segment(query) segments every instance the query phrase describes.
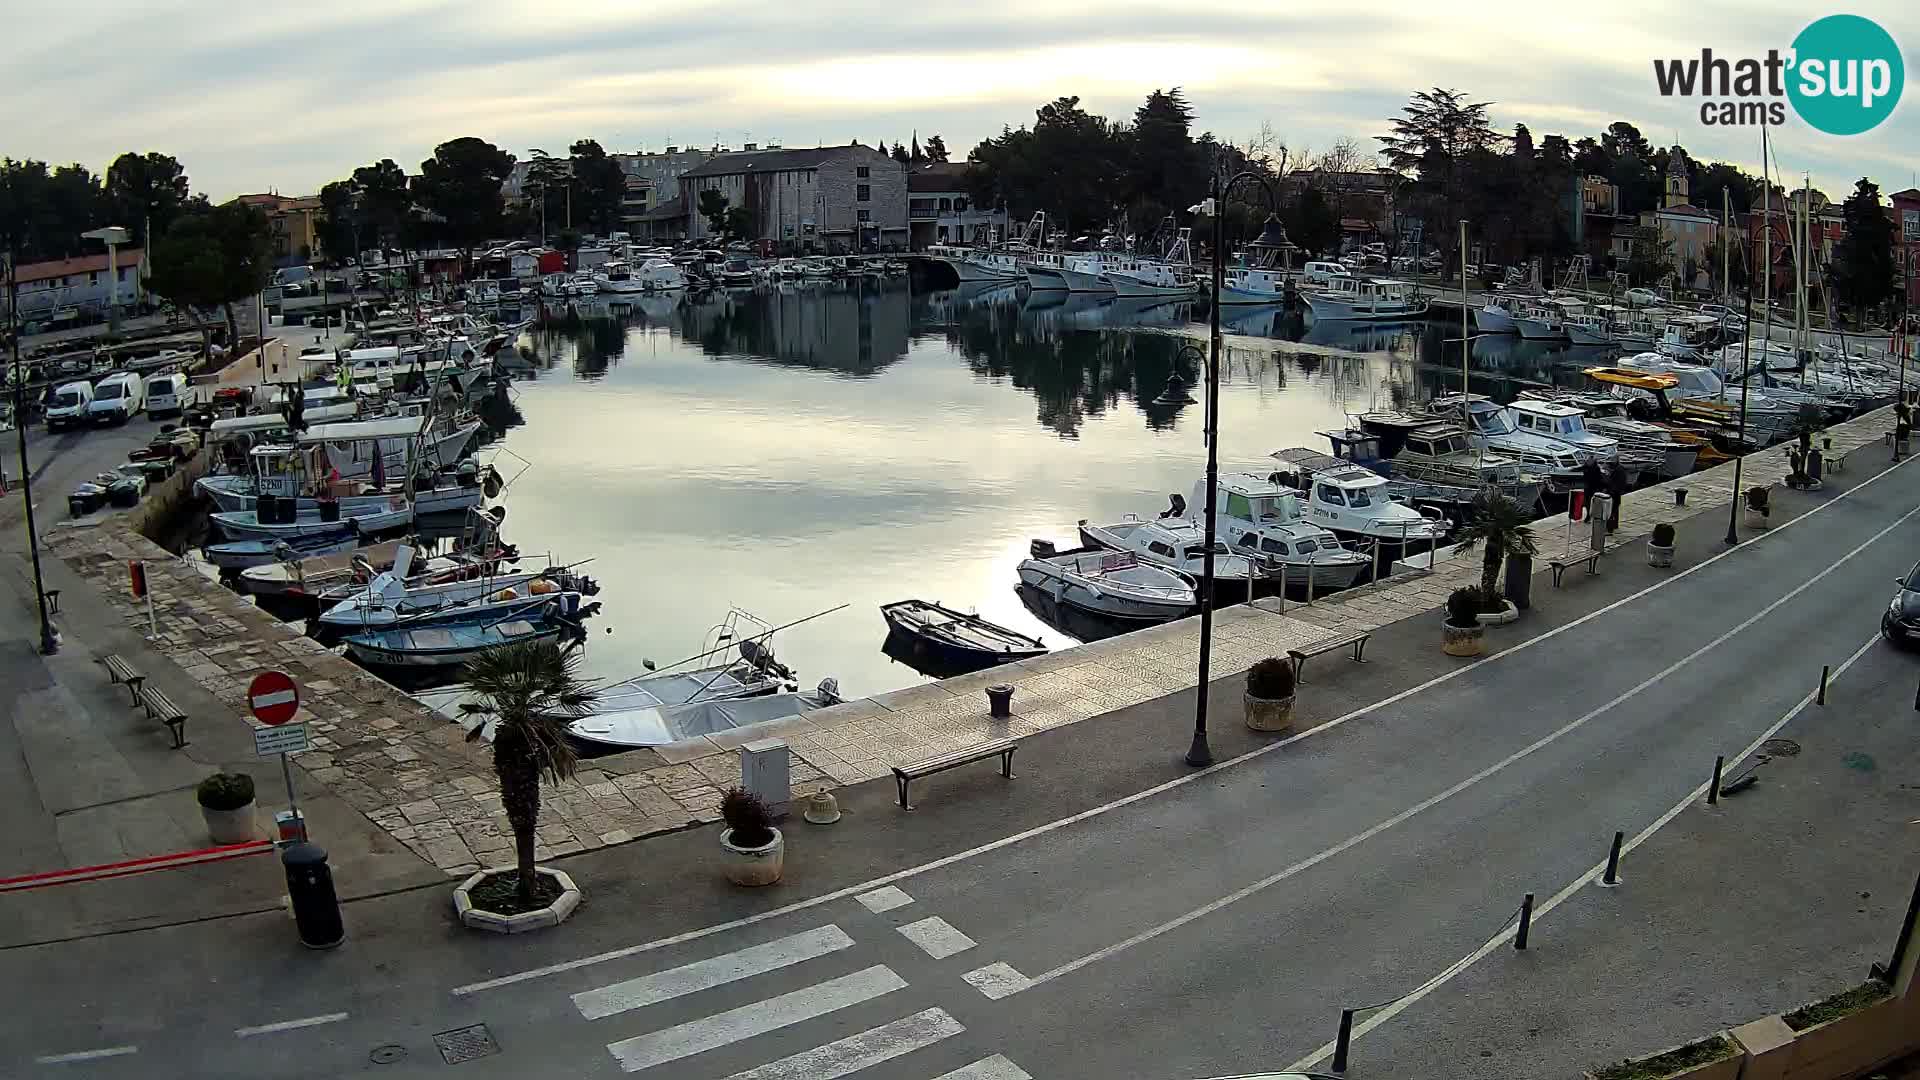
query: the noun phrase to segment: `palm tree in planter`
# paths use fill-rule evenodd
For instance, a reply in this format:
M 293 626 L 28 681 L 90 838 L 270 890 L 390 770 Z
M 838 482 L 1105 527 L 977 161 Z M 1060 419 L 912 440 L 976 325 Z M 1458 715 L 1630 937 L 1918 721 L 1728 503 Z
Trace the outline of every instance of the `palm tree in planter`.
M 1470 515 L 1457 534 L 1456 554 L 1467 554 L 1477 545 L 1483 549 L 1483 563 L 1480 592 L 1485 613 L 1504 613 L 1508 608 L 1499 592 L 1499 578 L 1502 564 L 1510 555 L 1531 557 L 1537 553 L 1537 546 L 1525 513 L 1518 503 L 1489 487 L 1481 491 L 1470 504 Z
M 570 721 L 588 713 L 599 696 L 597 687 L 579 676 L 580 653 L 549 639 L 493 648 L 481 652 L 467 663 L 467 682 L 476 700 L 462 704 L 461 713 L 478 721 L 468 733 L 468 741 L 480 740 L 490 721 L 493 734 L 493 765 L 499 781 L 504 812 L 515 835 L 517 855 L 516 900 L 523 911 L 540 905 L 536 890 L 535 841 L 541 803 L 541 781 L 557 784 L 573 776 L 578 755 L 564 733 Z

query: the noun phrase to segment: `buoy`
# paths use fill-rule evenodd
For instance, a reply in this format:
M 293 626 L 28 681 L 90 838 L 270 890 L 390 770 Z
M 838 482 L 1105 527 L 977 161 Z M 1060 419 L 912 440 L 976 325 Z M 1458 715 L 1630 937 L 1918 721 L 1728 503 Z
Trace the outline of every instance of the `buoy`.
M 544 579 L 534 580 L 530 585 L 529 591 L 532 596 L 549 595 L 560 591 L 557 583 Z
M 514 589 L 510 588 L 500 590 L 494 597 L 494 600 L 503 602 L 518 599 L 518 594 Z

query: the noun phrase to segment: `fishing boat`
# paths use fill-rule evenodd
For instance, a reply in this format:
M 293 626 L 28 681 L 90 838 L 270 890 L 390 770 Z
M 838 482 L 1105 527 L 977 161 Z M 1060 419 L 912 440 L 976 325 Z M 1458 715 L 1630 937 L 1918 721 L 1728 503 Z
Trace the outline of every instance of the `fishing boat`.
M 219 474 L 200 477 L 194 488 L 221 512 L 255 511 L 259 494 L 266 494 L 301 511 L 319 511 L 327 501 L 337 504 L 343 516 L 354 516 L 386 508 L 398 492 L 380 489 L 380 485 L 344 482 L 329 486 L 322 447 L 312 444 L 256 446 L 249 454 L 250 469 L 244 474 Z M 500 480 L 473 463 L 461 470 L 436 472 L 422 484 L 414 485 L 412 501 L 416 514 L 461 512 L 478 506 L 488 488 L 498 493 Z M 374 480 L 385 480 L 376 472 Z
M 956 675 L 1043 655 L 1050 651 L 1040 640 L 999 625 L 974 614 L 960 612 L 934 602 L 912 599 L 882 605 L 880 609 L 892 639 L 905 645 L 916 663 L 923 663 L 945 674 Z
M 1519 337 L 1528 340 L 1545 340 L 1552 341 L 1565 340 L 1567 336 L 1562 321 L 1562 312 L 1557 308 L 1543 302 L 1521 305 L 1513 311 L 1512 320 Z
M 1203 523 L 1178 517 L 1143 520 L 1131 514 L 1121 521 L 1104 525 L 1091 524 L 1084 519 L 1079 522 L 1079 534 L 1085 546 L 1130 553 L 1148 563 L 1170 568 L 1196 580 L 1204 575 L 1206 560 L 1205 532 Z M 1242 597 L 1266 574 L 1258 558 L 1232 553 L 1225 542 L 1216 536 L 1213 547 L 1214 595 L 1218 598 Z
M 1220 475 L 1215 498 L 1216 531 L 1233 550 L 1260 560 L 1269 579 L 1283 582 L 1285 586 L 1322 594 L 1352 585 L 1370 567 L 1368 556 L 1346 548 L 1335 533 L 1306 519 L 1296 491 L 1279 483 L 1271 474 L 1236 473 Z M 1195 483 L 1190 503 L 1176 505 L 1193 521 L 1204 515 L 1205 479 Z
M 404 541 L 391 540 L 363 547 L 311 554 L 249 567 L 240 572 L 238 584 L 242 591 L 257 596 L 275 596 L 298 590 L 318 590 L 352 580 L 363 564 L 375 573 L 391 568 Z M 360 585 L 365 585 L 372 575 L 368 573 Z
M 392 495 L 379 505 L 350 510 L 340 507 L 297 511 L 291 506 L 282 507 L 272 498 L 257 501 L 253 511 L 217 512 L 208 515 L 209 521 L 226 538 L 232 540 L 293 540 L 335 532 L 343 524 L 351 523 L 364 535 L 375 535 L 408 527 L 413 522 L 414 508 L 402 495 Z
M 530 642 L 581 636 L 579 621 L 592 614 L 597 605 L 580 606 L 578 593 L 563 593 L 545 598 L 539 607 L 503 615 L 497 612 L 474 611 L 437 619 L 430 624 L 412 623 L 360 632 L 343 639 L 349 655 L 368 665 L 399 668 L 440 669 L 461 665 L 487 649 Z
M 1514 317 L 1515 299 L 1511 297 L 1499 296 L 1491 296 L 1474 313 L 1475 326 L 1481 332 L 1487 334 L 1514 334 L 1518 332 Z
M 1121 252 L 1098 251 L 1094 252 L 1070 253 L 1065 255 L 1056 271 L 1069 292 L 1101 294 L 1112 293 L 1113 288 L 1103 275 L 1111 271 L 1130 269 L 1134 262 L 1133 257 Z
M 1172 230 L 1172 239 L 1161 249 L 1161 256 L 1153 259 L 1140 259 L 1104 272 L 1100 278 L 1121 298 L 1148 298 L 1179 299 L 1198 295 L 1201 287 L 1191 268 L 1190 229 L 1180 228 Z
M 733 698 L 710 698 L 679 704 L 657 703 L 610 709 L 598 704 L 592 714 L 571 720 L 566 732 L 575 739 L 607 747 L 625 749 L 666 745 L 717 734 L 750 729 L 797 717 L 840 703 L 837 682 L 828 677 L 811 693 L 785 692 Z
M 1058 552 L 1048 540 L 1034 540 L 1031 557 L 1019 564 L 1019 579 L 1060 603 L 1109 618 L 1157 622 L 1181 617 L 1197 607 L 1194 581 L 1179 572 L 1141 561 L 1131 554 L 1090 547 Z
M 1589 347 L 1609 346 L 1615 343 L 1611 333 L 1608 318 L 1599 314 L 1580 313 L 1565 315 L 1562 326 L 1572 346 Z
M 456 462 L 482 426 L 478 418 L 452 421 L 442 430 L 430 430 L 430 419 L 424 414 L 349 422 L 313 425 L 299 437 L 299 445 L 321 445 L 326 449 L 327 476 L 337 471 L 342 481 L 363 481 L 374 477 L 376 456 L 384 476 L 402 477 L 422 463 L 442 464 Z
M 1060 271 L 1065 259 L 1065 253 L 1054 251 L 1038 251 L 1027 256 L 1023 269 L 1030 287 L 1035 290 L 1051 290 L 1068 291 L 1068 286 Z
M 350 552 L 363 543 L 361 533 L 348 521 L 327 529 L 315 530 L 305 535 L 280 539 L 251 539 L 207 544 L 200 549 L 204 560 L 224 571 L 238 571 L 290 559 Z
M 1427 304 L 1410 283 L 1396 280 L 1350 277 L 1331 277 L 1323 288 L 1303 293 L 1311 315 L 1316 321 L 1385 321 L 1418 318 L 1426 312 Z

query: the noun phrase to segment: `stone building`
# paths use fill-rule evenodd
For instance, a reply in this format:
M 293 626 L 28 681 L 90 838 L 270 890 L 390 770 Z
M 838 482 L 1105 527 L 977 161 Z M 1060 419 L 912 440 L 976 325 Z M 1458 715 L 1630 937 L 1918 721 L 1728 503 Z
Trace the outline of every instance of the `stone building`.
M 918 252 L 933 244 L 971 243 L 983 230 L 991 243 L 1004 242 L 1008 229 L 1008 215 L 1005 210 L 975 206 L 966 181 L 967 163 L 923 163 L 910 165 L 908 174 L 910 247 Z
M 856 142 L 845 146 L 747 151 L 719 154 L 679 176 L 679 195 L 686 208 L 687 238 L 696 242 L 714 239 L 707 220 L 700 212 L 701 192 L 718 191 L 732 207 L 747 207 L 753 218 L 747 239 L 784 253 L 904 250 L 908 239 L 908 166 Z

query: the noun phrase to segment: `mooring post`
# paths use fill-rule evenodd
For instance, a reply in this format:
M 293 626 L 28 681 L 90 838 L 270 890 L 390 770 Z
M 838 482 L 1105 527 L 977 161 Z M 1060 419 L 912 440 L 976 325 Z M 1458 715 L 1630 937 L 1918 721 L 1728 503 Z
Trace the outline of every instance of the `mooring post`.
M 1826 704 L 1827 689 L 1830 676 L 1830 665 L 1823 665 L 1817 697 L 1817 704 L 1822 705 Z
M 1724 765 L 1724 754 L 1716 757 L 1707 798 L 1708 805 L 1717 805 L 1719 797 Z
M 1331 1065 L 1331 1069 L 1336 1073 L 1345 1073 L 1348 1067 L 1349 1051 L 1354 1013 L 1353 1009 L 1343 1009 Z
M 1514 942 L 1514 949 L 1523 951 L 1527 948 L 1534 901 L 1534 893 L 1525 893 L 1521 907 L 1518 926 Z
M 1610 849 L 1607 866 L 1601 884 L 1606 887 L 1612 887 L 1618 884 L 1618 870 L 1624 833 L 1616 830 Z

